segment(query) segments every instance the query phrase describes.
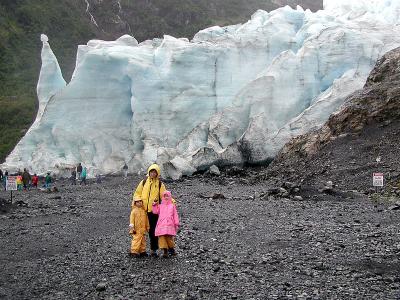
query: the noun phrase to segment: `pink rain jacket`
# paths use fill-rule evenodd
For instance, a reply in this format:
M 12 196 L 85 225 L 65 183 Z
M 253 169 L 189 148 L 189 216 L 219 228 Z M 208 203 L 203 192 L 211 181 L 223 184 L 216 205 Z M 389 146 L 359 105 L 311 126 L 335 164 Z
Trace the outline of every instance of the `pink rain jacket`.
M 176 206 L 172 201 L 171 193 L 168 191 L 164 191 L 162 194 L 162 200 L 161 204 L 153 203 L 152 212 L 159 215 L 155 230 L 155 236 L 170 235 L 175 236 L 177 232 L 179 225 L 179 219 L 177 211 Z

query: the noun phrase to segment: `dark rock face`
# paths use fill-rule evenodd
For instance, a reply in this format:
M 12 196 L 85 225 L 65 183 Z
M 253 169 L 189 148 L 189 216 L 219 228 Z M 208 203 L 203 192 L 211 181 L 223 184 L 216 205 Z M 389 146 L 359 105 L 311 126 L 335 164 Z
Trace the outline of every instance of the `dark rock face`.
M 231 1 L 209 0 L 199 1 L 187 0 L 183 1 L 167 0 L 148 0 L 128 1 L 112 0 L 108 1 L 88 0 L 89 8 L 87 14 L 89 18 L 93 17 L 97 25 L 92 22 L 92 27 L 99 37 L 111 39 L 115 39 L 124 34 L 128 34 L 132 35 L 140 41 L 153 38 L 161 38 L 165 34 L 172 35 L 176 37 L 183 37 L 192 38 L 196 32 L 207 27 L 215 25 L 230 25 L 247 21 L 254 12 L 258 9 L 270 11 L 285 5 L 289 5 L 295 8 L 297 4 L 314 11 L 322 8 L 322 0 L 276 0 L 272 1 L 258 0 L 247 0 Z
M 319 10 L 323 8 L 323 4 L 322 1 L 306 0 L 297 1 L 295 0 L 272 0 L 273 3 L 279 6 L 282 6 L 289 5 L 294 8 L 298 5 L 299 5 L 304 9 L 310 9 L 311 11 L 315 11 Z
M 372 172 L 384 172 L 388 184 L 396 188 L 400 166 L 400 140 L 399 136 L 400 128 L 400 47 L 391 51 L 379 60 L 370 75 L 363 90 L 356 92 L 347 99 L 340 111 L 332 115 L 327 122 L 321 129 L 296 138 L 284 146 L 270 167 L 267 176 L 287 176 L 293 179 L 317 186 L 324 185 L 323 181 L 331 180 L 343 189 L 359 189 L 365 191 L 372 185 Z
M 374 86 L 377 84 L 383 84 L 387 83 L 388 90 L 391 90 L 396 87 L 399 88 L 400 76 L 400 49 L 398 48 L 387 53 L 376 63 L 376 67 L 372 70 L 366 82 L 365 87 L 366 88 Z

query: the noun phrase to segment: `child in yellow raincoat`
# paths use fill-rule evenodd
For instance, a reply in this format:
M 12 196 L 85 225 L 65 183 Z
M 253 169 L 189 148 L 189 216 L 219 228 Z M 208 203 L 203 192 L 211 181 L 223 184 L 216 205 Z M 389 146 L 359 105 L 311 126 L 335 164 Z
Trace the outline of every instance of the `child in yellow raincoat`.
M 17 185 L 17 189 L 18 191 L 22 190 L 23 184 L 23 180 L 21 175 L 19 174 L 18 173 L 16 180 Z
M 131 247 L 130 251 L 130 255 L 137 257 L 143 257 L 147 256 L 146 249 L 146 239 L 145 234 L 149 233 L 149 222 L 147 214 L 143 206 L 143 202 L 141 198 L 135 197 L 132 203 L 132 207 L 130 217 L 129 233 L 132 237 Z

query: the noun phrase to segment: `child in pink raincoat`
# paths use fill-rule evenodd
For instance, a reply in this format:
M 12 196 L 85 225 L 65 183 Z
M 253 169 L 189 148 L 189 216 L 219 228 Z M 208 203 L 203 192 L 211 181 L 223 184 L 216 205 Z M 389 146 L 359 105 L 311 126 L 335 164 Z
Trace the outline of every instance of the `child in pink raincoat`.
M 164 258 L 168 257 L 168 253 L 171 255 L 176 255 L 174 237 L 177 233 L 179 226 L 179 219 L 175 203 L 173 203 L 171 193 L 170 191 L 164 191 L 162 194 L 162 200 L 161 204 L 154 202 L 152 208 L 152 212 L 159 215 L 155 230 L 155 235 L 158 239 L 159 248 L 163 250 L 163 256 Z

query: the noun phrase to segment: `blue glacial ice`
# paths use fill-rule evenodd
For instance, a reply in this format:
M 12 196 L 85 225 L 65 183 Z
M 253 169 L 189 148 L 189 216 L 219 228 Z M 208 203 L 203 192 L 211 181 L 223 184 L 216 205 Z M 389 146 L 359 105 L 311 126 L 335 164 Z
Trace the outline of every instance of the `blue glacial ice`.
M 42 34 L 42 67 L 38 84 L 39 113 L 34 124 L 8 157 L 2 167 L 12 170 L 26 167 L 38 173 L 49 171 L 61 173 L 80 162 L 87 166 L 90 175 L 119 172 L 126 161 L 131 171 L 140 172 L 153 162 L 160 163 L 165 176 L 176 178 L 207 167 L 213 164 L 222 165 L 262 162 L 274 156 L 284 144 L 293 137 L 318 128 L 341 106 L 348 95 L 362 87 L 375 62 L 386 52 L 400 45 L 400 0 L 366 0 L 350 1 L 326 0 L 323 9 L 315 13 L 301 8 L 284 7 L 271 12 L 257 11 L 247 23 L 223 27 L 214 26 L 200 31 L 191 40 L 166 36 L 162 39 L 147 40 L 139 44 L 135 38 L 125 35 L 115 41 L 92 40 L 78 47 L 75 71 L 70 82 L 66 85 L 57 61 L 47 41 L 47 37 Z

